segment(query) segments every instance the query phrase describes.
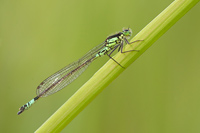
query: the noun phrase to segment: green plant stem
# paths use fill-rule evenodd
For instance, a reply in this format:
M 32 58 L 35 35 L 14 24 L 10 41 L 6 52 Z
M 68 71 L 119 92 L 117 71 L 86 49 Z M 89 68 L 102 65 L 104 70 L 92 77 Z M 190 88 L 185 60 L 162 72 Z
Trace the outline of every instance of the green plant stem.
M 36 132 L 57 132 L 61 131 L 65 127 L 96 97 L 99 93 L 125 70 L 110 59 L 101 69 L 94 74 L 92 78 L 81 87 L 70 99 L 51 116 Z M 162 35 L 173 25 L 187 12 L 196 4 L 200 1 L 198 0 L 176 0 L 171 4 L 152 21 L 141 31 L 131 40 L 131 42 L 135 40 L 144 40 L 127 46 L 126 45 L 125 50 L 130 50 L 134 49 L 141 50 L 138 52 L 130 52 L 123 54 L 119 53 L 113 58 L 118 61 L 120 64 L 126 68 L 132 63 L 145 51 Z

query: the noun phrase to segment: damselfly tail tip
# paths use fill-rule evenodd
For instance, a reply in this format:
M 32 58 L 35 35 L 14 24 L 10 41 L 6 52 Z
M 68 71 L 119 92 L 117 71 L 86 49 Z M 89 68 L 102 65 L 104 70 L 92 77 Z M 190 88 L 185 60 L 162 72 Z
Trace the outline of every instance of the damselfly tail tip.
M 20 115 L 24 110 L 24 108 L 23 107 L 19 108 L 20 112 L 19 110 L 17 114 Z
M 24 111 L 18 111 L 17 115 L 18 114 L 19 115 Z

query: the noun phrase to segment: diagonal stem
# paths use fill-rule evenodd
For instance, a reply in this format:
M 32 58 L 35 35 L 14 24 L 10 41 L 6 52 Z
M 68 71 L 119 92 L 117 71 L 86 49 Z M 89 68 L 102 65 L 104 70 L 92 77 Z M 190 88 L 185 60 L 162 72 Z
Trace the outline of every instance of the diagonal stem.
M 57 111 L 35 132 L 58 132 L 65 128 L 91 101 L 107 86 L 118 76 L 125 70 L 110 59 L 100 70 L 95 73 L 91 79 L 87 82 Z M 133 62 L 143 53 L 157 40 L 171 27 L 183 16 L 195 5 L 200 1 L 198 0 L 176 0 L 172 3 L 162 12 L 153 20 L 141 31 L 129 42 L 136 40 L 143 40 L 145 41 L 137 42 L 131 45 L 127 45 L 125 48 L 126 51 L 134 49 L 139 50 L 139 52 L 133 52 L 123 53 L 119 52 L 114 58 L 116 60 L 123 66 L 127 68 Z

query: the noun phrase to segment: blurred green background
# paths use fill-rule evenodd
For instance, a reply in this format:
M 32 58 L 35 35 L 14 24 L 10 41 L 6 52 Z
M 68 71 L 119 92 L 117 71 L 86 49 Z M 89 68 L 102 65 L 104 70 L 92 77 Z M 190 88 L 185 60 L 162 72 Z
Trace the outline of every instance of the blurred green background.
M 167 0 L 163 1 L 157 0 L 142 0 L 138 1 L 130 0 L 108 0 L 94 1 L 90 0 L 70 1 L 56 0 L 58 1 L 46 0 L 42 1 L 36 0 L 0 0 L 0 7 L 0 103 L 1 107 L 0 114 L 0 132 L 18 132 L 22 133 L 33 132 L 42 124 L 80 87 L 108 60 L 108 57 L 101 58 L 92 63 L 90 67 L 75 81 L 70 85 L 61 91 L 51 96 L 45 98 L 41 98 L 33 107 L 19 116 L 17 114 L 18 108 L 36 96 L 36 88 L 39 83 L 52 74 L 68 64 L 78 59 L 95 46 L 104 41 L 107 36 L 117 31 L 121 31 L 123 27 L 131 27 L 134 35 L 138 32 L 171 3 L 173 0 Z M 128 68 L 113 82 L 66 127 L 62 132 L 79 133 L 187 133 L 200 133 L 200 74 L 200 25 L 200 4 L 198 4 L 182 18 L 165 34 L 135 62 Z

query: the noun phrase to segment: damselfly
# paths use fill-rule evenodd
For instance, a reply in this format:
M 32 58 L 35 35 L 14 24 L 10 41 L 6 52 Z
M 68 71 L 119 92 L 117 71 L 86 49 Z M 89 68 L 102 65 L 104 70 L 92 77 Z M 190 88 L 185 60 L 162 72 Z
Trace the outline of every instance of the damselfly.
M 127 39 L 131 36 L 132 32 L 130 28 L 127 29 L 123 29 L 123 31 L 112 35 L 107 37 L 104 42 L 95 47 L 86 54 L 81 58 L 75 62 L 72 63 L 63 68 L 46 79 L 42 82 L 40 84 L 37 88 L 36 91 L 37 96 L 30 101 L 24 105 L 19 109 L 20 111 L 16 114 L 20 114 L 25 110 L 29 108 L 41 97 L 45 97 L 49 95 L 53 94 L 62 89 L 68 85 L 73 81 L 81 74 L 83 73 L 90 64 L 91 62 L 100 57 L 104 55 L 106 55 L 120 66 L 123 68 L 118 62 L 111 57 L 111 55 L 118 47 L 118 51 L 121 51 L 121 53 L 124 53 L 132 51 L 139 51 L 137 50 L 123 51 L 123 49 L 124 43 L 128 44 L 132 44 L 133 43 L 142 40 L 138 40 L 131 42 L 130 43 Z

